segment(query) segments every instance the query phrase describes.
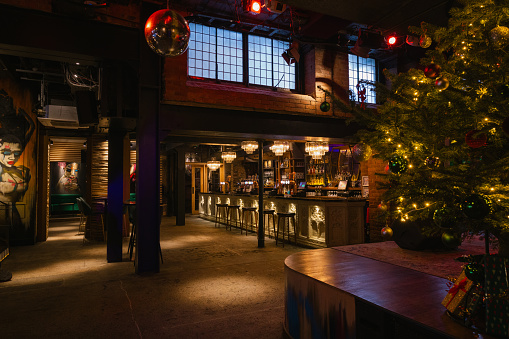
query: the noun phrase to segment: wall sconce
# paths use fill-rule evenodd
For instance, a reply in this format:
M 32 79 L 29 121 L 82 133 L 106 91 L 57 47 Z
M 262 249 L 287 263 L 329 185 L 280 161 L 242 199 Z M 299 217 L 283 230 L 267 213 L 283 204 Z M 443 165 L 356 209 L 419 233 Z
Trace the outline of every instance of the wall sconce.
M 288 50 L 284 51 L 282 55 L 283 58 L 288 65 L 290 65 L 297 62 L 298 63 L 300 59 L 300 55 L 298 51 L 299 45 L 298 43 L 294 42 L 293 42 Z

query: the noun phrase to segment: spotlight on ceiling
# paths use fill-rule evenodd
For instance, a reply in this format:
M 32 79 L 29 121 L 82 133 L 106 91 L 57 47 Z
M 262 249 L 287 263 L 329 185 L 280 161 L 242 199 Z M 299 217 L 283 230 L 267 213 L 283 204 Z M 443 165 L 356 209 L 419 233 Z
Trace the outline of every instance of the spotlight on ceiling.
M 300 55 L 298 51 L 299 45 L 298 43 L 294 42 L 293 42 L 288 50 L 284 51 L 282 55 L 283 59 L 285 60 L 288 65 L 290 65 L 297 62 L 298 63 L 300 59 Z
M 272 0 L 266 0 L 265 5 L 266 3 L 266 8 L 270 11 L 276 13 L 281 13 L 285 11 L 287 7 L 287 5 L 282 3 L 278 1 Z
M 395 45 L 397 41 L 397 37 L 392 35 L 387 37 L 386 36 L 386 41 L 389 46 L 393 46 Z
M 260 0 L 243 0 L 243 5 L 244 11 L 253 14 L 259 14 L 261 11 L 262 5 Z

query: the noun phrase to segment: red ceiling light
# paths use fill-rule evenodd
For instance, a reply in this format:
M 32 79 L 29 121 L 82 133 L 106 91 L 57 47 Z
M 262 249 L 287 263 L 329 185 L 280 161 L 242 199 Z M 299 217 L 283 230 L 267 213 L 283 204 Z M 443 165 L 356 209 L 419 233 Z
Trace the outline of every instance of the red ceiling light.
M 249 12 L 253 14 L 259 14 L 261 11 L 262 5 L 260 0 L 244 0 L 244 10 L 245 12 Z
M 390 46 L 394 46 L 397 42 L 397 37 L 393 35 L 391 35 L 386 38 L 387 45 L 388 44 Z

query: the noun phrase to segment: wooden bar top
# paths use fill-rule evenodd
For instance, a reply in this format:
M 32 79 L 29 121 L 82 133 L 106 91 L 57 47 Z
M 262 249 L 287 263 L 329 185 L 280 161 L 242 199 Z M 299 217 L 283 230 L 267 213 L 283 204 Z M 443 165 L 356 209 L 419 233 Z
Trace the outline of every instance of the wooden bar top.
M 478 334 L 452 320 L 446 313 L 441 303 L 447 293 L 447 279 L 442 278 L 410 269 L 341 251 L 336 248 L 324 248 L 296 253 L 286 258 L 285 263 L 286 268 L 338 289 L 379 307 L 455 338 L 492 338 L 491 336 Z

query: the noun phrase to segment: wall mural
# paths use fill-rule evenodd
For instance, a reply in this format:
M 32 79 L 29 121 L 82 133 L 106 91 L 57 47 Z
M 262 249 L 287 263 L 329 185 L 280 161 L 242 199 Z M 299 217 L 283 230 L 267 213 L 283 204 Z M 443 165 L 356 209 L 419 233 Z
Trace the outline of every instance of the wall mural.
M 36 127 L 32 110 L 31 98 L 29 90 L 20 88 L 8 80 L 0 80 L 0 225 L 9 225 L 11 244 L 33 244 L 35 240 L 35 215 L 36 185 L 31 173 L 36 173 L 36 153 L 34 132 Z

